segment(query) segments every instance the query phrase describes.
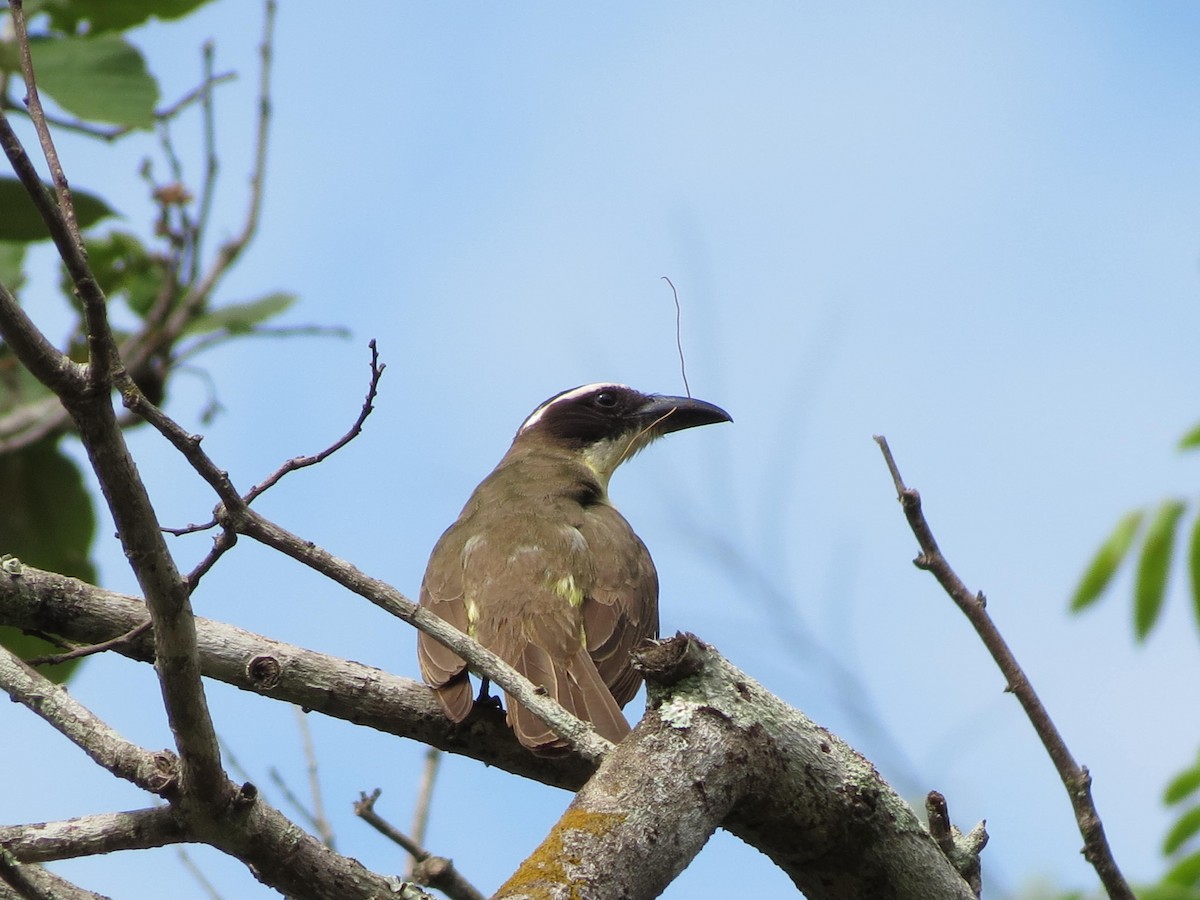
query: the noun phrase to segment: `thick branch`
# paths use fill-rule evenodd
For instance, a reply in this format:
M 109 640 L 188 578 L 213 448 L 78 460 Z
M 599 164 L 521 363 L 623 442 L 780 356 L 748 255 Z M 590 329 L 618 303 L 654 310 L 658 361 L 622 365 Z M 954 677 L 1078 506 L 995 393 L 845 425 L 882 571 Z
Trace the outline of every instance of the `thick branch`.
M 877 435 L 875 439 L 882 450 L 907 520 L 921 548 L 921 554 L 913 561 L 917 567 L 930 572 L 968 619 L 1006 678 L 1009 691 L 1016 696 L 1048 753 L 1068 793 L 1084 843 L 1084 855 L 1096 870 L 1111 900 L 1137 900 L 1119 869 L 1106 838 L 1101 820 L 1091 795 L 1091 778 L 1087 768 L 1077 764 L 1053 721 L 999 630 L 986 610 L 986 600 L 982 592 L 972 593 L 954 571 L 942 553 L 922 512 L 920 495 L 916 490 L 905 486 L 885 438 Z
M 85 816 L 62 821 L 20 825 L 0 826 L 0 844 L 22 862 L 43 862 L 102 854 L 116 851 L 154 848 L 185 841 L 187 836 L 170 806 L 160 806 L 141 810 Z
M 893 900 L 974 899 L 974 895 L 909 808 L 858 752 L 772 695 L 695 638 L 679 636 L 637 655 L 649 683 L 648 714 L 607 758 L 542 845 L 497 894 L 501 897 L 649 898 L 657 895 L 721 824 L 769 856 L 810 900 Z

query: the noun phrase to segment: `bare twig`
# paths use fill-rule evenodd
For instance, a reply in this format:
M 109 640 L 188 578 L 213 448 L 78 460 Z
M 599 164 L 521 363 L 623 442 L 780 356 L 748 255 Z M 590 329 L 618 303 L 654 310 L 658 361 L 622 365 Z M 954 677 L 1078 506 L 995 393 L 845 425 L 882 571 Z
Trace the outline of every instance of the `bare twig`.
M 34 657 L 25 660 L 26 664 L 32 667 L 47 665 L 55 665 L 123 647 L 151 629 L 153 620 L 147 620 L 124 634 L 105 641 L 75 648 L 69 651 L 59 654 Z
M 250 178 L 250 191 L 247 212 L 240 232 L 218 249 L 212 262 L 202 275 L 189 278 L 189 288 L 159 327 L 143 330 L 123 346 L 123 356 L 130 370 L 137 371 L 140 365 L 176 340 L 212 296 L 217 286 L 256 235 L 263 198 L 270 120 L 270 96 L 272 49 L 276 11 L 276 0 L 266 0 L 263 35 L 260 44 L 261 62 L 255 136 L 254 163 Z M 196 228 L 199 233 L 206 227 L 207 207 L 211 202 L 212 180 L 215 176 L 215 153 L 213 149 L 211 119 L 206 118 L 206 142 L 207 170 L 200 200 L 201 208 Z M 204 235 L 197 233 L 195 237 L 196 246 L 191 256 L 200 252 L 199 241 Z M 206 107 L 206 116 L 211 116 L 211 107 Z
M 353 804 L 353 812 L 390 840 L 395 843 L 411 856 L 418 859 L 426 858 L 429 854 L 408 836 L 389 823 L 374 810 L 374 805 L 383 792 L 377 787 L 370 795 L 360 791 L 360 799 Z
M 315 830 L 320 830 L 317 819 L 313 812 L 306 806 L 302 800 L 291 788 L 287 781 L 276 767 L 268 767 L 268 776 L 273 784 L 280 792 L 287 803 Z M 322 839 L 326 847 L 330 845 Z
M 207 878 L 202 869 L 192 859 L 185 847 L 179 846 L 176 851 L 180 861 L 207 896 L 212 900 L 223 900 L 221 895 Z
M 442 751 L 434 747 L 429 747 L 426 752 L 422 775 L 415 804 L 411 832 L 413 841 L 418 845 L 424 844 L 431 807 L 432 792 L 440 765 Z M 416 861 L 414 857 L 410 862 L 409 871 L 410 878 L 414 873 Z
M 44 118 L 47 124 L 57 130 L 64 130 L 111 142 L 134 131 L 138 126 L 127 125 L 97 126 L 81 119 L 58 117 L 44 113 Z M 212 77 L 207 81 L 188 91 L 179 100 L 153 113 L 156 119 L 170 119 L 175 117 L 199 98 L 210 87 L 237 79 L 237 72 L 229 71 Z M 4 95 L 0 93 L 0 107 L 6 111 L 13 111 L 28 114 L 28 110 L 8 102 Z
M 411 856 L 415 864 L 410 875 L 412 881 L 440 890 L 453 900 L 483 900 L 484 896 L 460 874 L 449 859 L 432 855 L 417 842 L 397 829 L 375 811 L 374 806 L 382 791 L 376 788 L 370 795 L 360 792 L 360 799 L 353 804 L 355 814 L 402 848 Z
M 229 341 L 242 338 L 248 333 L 256 337 L 275 338 L 310 337 L 328 337 L 347 338 L 351 336 L 351 330 L 343 326 L 310 325 L 266 326 L 256 326 L 245 331 L 220 330 L 208 333 L 180 347 L 173 357 L 173 362 L 177 365 L 205 351 Z
M 202 578 L 229 549 L 236 545 L 237 535 L 233 530 L 224 529 L 214 538 L 212 550 L 197 564 L 187 577 L 190 592 L 194 592 Z M 188 526 L 193 531 L 206 530 L 210 527 L 214 527 L 217 523 L 214 519 L 211 525 L 199 526 Z M 163 529 L 176 535 L 190 533 L 188 529 L 181 529 L 177 530 Z
M 986 610 L 986 599 L 982 592 L 972 593 L 953 570 L 941 552 L 922 511 L 920 495 L 916 490 L 905 486 L 885 437 L 878 435 L 873 438 L 880 446 L 906 517 L 922 551 L 913 562 L 917 567 L 930 572 L 971 623 L 1007 680 L 1007 687 L 1018 699 L 1052 761 L 1069 796 L 1084 843 L 1083 854 L 1095 869 L 1111 900 L 1137 900 L 1120 872 L 1104 833 L 1103 825 L 1091 796 L 1091 776 L 1086 768 L 1076 763 L 1057 728 L 1013 654 Z
M 200 196 L 200 202 L 194 235 L 195 244 L 187 277 L 189 282 L 193 282 L 198 275 L 200 255 L 203 251 L 204 238 L 207 233 L 215 191 L 216 178 L 219 170 L 219 162 L 216 149 L 214 99 L 211 84 L 211 75 L 214 65 L 215 48 L 211 40 L 203 45 L 202 60 L 207 88 L 201 96 L 205 160 L 205 171 Z
M 26 103 L 54 184 L 59 211 L 77 247 L 82 250 L 83 245 L 76 218 L 68 182 L 59 159 L 43 110 L 35 78 L 22 0 L 11 0 L 9 5 L 26 89 Z
M 244 502 L 248 504 L 277 483 L 283 477 L 290 472 L 320 463 L 343 447 L 359 435 L 366 420 L 373 410 L 379 382 L 387 365 L 379 363 L 376 340 L 370 339 L 369 346 L 371 354 L 370 366 L 371 374 L 368 390 L 357 418 L 349 430 L 339 439 L 324 450 L 312 456 L 298 457 L 288 460 L 262 482 L 251 489 L 244 498 Z
M 312 804 L 311 821 L 318 835 L 326 845 L 332 849 L 335 847 L 335 835 L 325 810 L 319 776 L 318 762 L 309 722 L 304 710 L 298 706 L 292 706 L 301 736 L 302 746 L 306 762 L 306 767 Z

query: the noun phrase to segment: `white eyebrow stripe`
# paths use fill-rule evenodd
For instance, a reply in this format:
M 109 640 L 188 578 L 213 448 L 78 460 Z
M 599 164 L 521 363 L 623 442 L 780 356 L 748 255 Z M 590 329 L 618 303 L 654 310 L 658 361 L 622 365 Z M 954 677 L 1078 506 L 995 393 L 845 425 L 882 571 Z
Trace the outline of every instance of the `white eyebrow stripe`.
M 631 390 L 628 386 L 620 383 L 600 382 L 585 385 L 565 391 L 549 399 L 539 406 L 522 424 L 518 430 L 518 434 L 533 426 L 542 418 L 547 409 L 558 403 L 572 400 L 603 388 L 614 388 Z

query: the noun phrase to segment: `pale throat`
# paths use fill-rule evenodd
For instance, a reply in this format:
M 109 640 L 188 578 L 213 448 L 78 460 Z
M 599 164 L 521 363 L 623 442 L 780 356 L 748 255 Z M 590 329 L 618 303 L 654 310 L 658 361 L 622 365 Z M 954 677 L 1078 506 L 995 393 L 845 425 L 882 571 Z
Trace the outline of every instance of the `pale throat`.
M 648 429 L 639 432 L 601 440 L 584 448 L 582 455 L 584 462 L 595 474 L 606 494 L 611 476 L 618 466 L 640 451 L 654 439 L 655 435 Z

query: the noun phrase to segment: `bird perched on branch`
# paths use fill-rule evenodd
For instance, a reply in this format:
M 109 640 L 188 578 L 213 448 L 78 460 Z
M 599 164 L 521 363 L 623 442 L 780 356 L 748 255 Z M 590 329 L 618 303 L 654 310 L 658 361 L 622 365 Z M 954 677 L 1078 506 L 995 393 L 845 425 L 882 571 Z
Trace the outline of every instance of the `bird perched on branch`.
M 630 731 L 621 709 L 636 693 L 642 679 L 631 665 L 630 652 L 642 641 L 658 634 L 658 579 L 647 548 L 608 499 L 608 482 L 616 467 L 660 436 L 696 426 L 732 420 L 718 406 L 688 397 L 646 395 L 622 384 L 596 383 L 565 391 L 540 404 L 519 428 L 511 446 L 493 472 L 475 489 L 456 522 L 443 534 L 432 551 L 420 591 L 420 604 L 489 648 L 579 718 L 591 722 L 601 735 L 616 743 Z M 464 660 L 423 632 L 417 637 L 420 671 L 452 721 L 463 721 L 473 709 L 473 694 Z M 546 724 L 506 696 L 507 719 L 522 744 L 535 752 L 554 753 L 567 746 Z

